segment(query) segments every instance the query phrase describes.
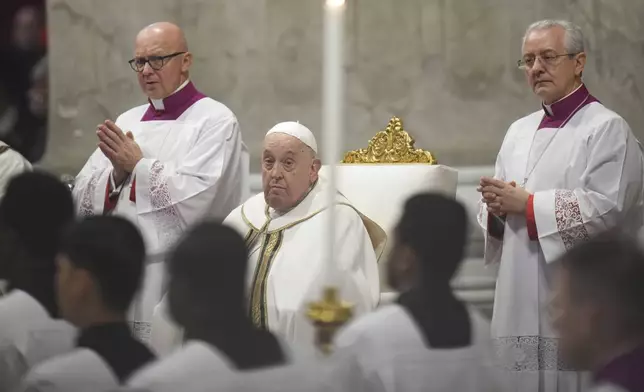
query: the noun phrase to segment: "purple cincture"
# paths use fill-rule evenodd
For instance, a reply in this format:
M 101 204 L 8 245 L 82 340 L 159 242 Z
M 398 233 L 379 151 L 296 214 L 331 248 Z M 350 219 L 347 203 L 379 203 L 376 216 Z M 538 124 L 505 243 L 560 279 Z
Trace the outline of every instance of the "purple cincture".
M 150 101 L 148 108 L 140 121 L 173 121 L 178 119 L 188 108 L 201 99 L 206 98 L 207 97 L 196 89 L 192 82 L 189 82 L 186 86 L 172 95 L 163 99 L 163 102 L 165 109 L 161 111 L 157 111 Z

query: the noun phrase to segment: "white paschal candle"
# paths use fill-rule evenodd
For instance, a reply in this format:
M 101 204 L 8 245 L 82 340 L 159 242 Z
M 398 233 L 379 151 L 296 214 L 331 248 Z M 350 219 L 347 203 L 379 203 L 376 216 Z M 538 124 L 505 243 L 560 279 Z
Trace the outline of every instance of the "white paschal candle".
M 335 204 L 337 188 L 336 171 L 336 162 L 339 158 L 344 121 L 344 86 L 343 49 L 344 39 L 343 34 L 344 26 L 345 0 L 326 0 L 324 16 L 323 73 L 323 107 L 322 111 L 323 151 L 323 162 L 327 165 L 328 183 L 327 205 L 331 208 L 327 212 L 327 223 L 324 235 L 327 266 L 327 273 L 325 285 L 331 284 L 335 279 L 337 256 L 334 245 L 335 231 L 335 209 L 331 207 Z

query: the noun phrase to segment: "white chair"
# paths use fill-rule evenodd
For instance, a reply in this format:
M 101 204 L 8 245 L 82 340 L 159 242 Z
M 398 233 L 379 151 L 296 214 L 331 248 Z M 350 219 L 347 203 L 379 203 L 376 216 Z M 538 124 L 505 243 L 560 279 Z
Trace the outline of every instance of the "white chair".
M 341 164 L 336 167 L 338 190 L 360 211 L 384 229 L 389 238 L 383 254 L 379 261 L 381 276 L 381 304 L 389 302 L 396 296 L 386 284 L 386 267 L 388 251 L 392 243 L 393 231 L 402 211 L 405 201 L 411 196 L 421 192 L 438 192 L 451 197 L 455 197 L 459 173 L 455 169 L 438 164 L 430 152 L 415 148 L 413 138 L 404 130 L 402 122 L 399 118 L 393 117 L 385 129 L 377 133 L 369 142 L 368 148 L 347 152 Z M 320 175 L 324 176 L 327 169 L 323 167 Z

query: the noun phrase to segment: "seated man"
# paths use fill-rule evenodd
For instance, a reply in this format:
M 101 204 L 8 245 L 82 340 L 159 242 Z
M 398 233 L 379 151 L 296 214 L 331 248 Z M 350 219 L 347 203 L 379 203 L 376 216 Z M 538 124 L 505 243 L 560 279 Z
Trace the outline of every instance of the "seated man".
M 317 143 L 310 130 L 297 122 L 285 122 L 276 125 L 266 134 L 262 159 L 262 179 L 263 193 L 256 195 L 232 212 L 224 221 L 242 233 L 249 248 L 250 319 L 257 327 L 273 331 L 291 343 L 311 346 L 314 341 L 314 329 L 305 314 L 308 303 L 321 295 L 326 271 L 332 269 L 340 273 L 335 277 L 342 280 L 334 283 L 340 288 L 342 297 L 353 304 L 355 315 L 364 314 L 377 306 L 380 293 L 377 260 L 374 246 L 385 234 L 379 227 L 370 234 L 366 227 L 372 228 L 373 222 L 366 226 L 362 216 L 341 194 L 337 193 L 335 209 L 336 214 L 335 251 L 339 258 L 332 267 L 325 258 L 324 243 L 319 238 L 325 230 L 326 216 L 329 207 L 327 197 L 328 185 L 318 175 L 321 163 L 317 156 Z
M 644 391 L 644 254 L 635 241 L 616 231 L 608 231 L 571 250 L 561 258 L 555 281 L 555 296 L 552 304 L 555 327 L 560 336 L 560 349 L 566 363 L 577 370 L 592 370 L 596 391 L 609 391 L 638 392 Z
M 62 228 L 75 217 L 72 197 L 66 186 L 52 176 L 41 172 L 27 172 L 14 177 L 9 184 L 5 196 L 0 203 L 0 278 L 8 282 L 8 291 L 0 300 L 0 391 L 13 390 L 29 368 L 44 360 L 72 349 L 75 330 L 71 325 L 59 319 L 54 290 L 55 257 Z
M 145 345 L 134 338 L 126 321 L 126 313 L 141 283 L 144 265 L 145 249 L 141 235 L 133 225 L 123 218 L 101 216 L 87 218 L 71 228 L 63 240 L 58 259 L 57 291 L 58 301 L 64 318 L 81 329 L 76 344 L 77 348 L 70 353 L 50 359 L 32 370 L 25 379 L 24 386 L 36 390 L 46 387 L 64 391 L 88 390 L 97 391 L 106 390 L 124 382 L 135 371 L 155 358 Z
M 388 305 L 355 321 L 340 332 L 336 339 L 337 355 L 354 355 L 359 363 L 365 384 L 365 391 L 499 391 L 493 371 L 485 365 L 492 357 L 487 347 L 490 337 L 489 325 L 483 318 L 456 298 L 449 284 L 460 265 L 464 254 L 467 236 L 467 218 L 465 208 L 459 203 L 443 196 L 431 194 L 419 194 L 406 201 L 403 214 L 397 226 L 395 243 L 389 266 L 388 276 L 391 286 L 401 293 L 396 304 Z
M 168 305 L 171 317 L 183 328 L 186 342 L 183 347 L 166 358 L 143 369 L 127 383 L 131 386 L 157 392 L 161 391 L 212 390 L 221 382 L 221 372 L 229 373 L 233 370 L 247 370 L 277 366 L 287 362 L 288 354 L 272 334 L 253 325 L 247 315 L 245 284 L 247 268 L 247 253 L 243 238 L 232 229 L 217 223 L 206 222 L 192 229 L 178 245 L 169 258 L 169 277 Z
M 262 173 L 263 193 L 256 195 L 237 208 L 223 222 L 233 227 L 243 236 L 249 251 L 248 292 L 250 317 L 256 327 L 274 332 L 288 343 L 311 348 L 314 341 L 314 330 L 305 313 L 308 303 L 319 298 L 323 290 L 325 273 L 330 269 L 337 271 L 335 285 L 339 287 L 343 298 L 353 304 L 355 314 L 362 314 L 371 310 L 378 304 L 380 291 L 376 253 L 373 249 L 384 242 L 385 234 L 381 228 L 358 212 L 345 197 L 338 192 L 335 205 L 336 219 L 335 249 L 339 257 L 331 267 L 325 257 L 324 244 L 319 238 L 326 229 L 327 196 L 328 184 L 318 176 L 321 164 L 317 156 L 317 143 L 310 130 L 297 122 L 284 122 L 273 127 L 265 137 L 262 159 Z M 171 331 L 170 321 L 166 319 L 154 325 L 152 329 Z M 176 334 L 167 331 L 165 340 L 176 339 Z

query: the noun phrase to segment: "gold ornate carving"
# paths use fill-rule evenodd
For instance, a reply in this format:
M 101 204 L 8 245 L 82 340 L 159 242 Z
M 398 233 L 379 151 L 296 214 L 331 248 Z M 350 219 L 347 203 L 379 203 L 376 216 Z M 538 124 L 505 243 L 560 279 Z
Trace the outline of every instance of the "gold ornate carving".
M 430 152 L 420 149 L 416 149 L 414 145 L 414 139 L 404 130 L 402 120 L 397 117 L 393 117 L 386 128 L 378 133 L 369 141 L 367 149 L 360 149 L 348 152 L 344 157 L 341 163 L 412 163 L 437 164 L 436 160 Z

